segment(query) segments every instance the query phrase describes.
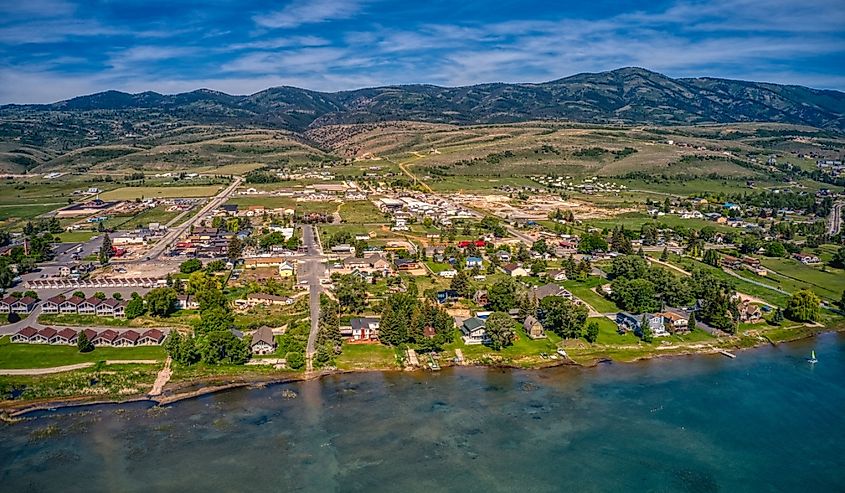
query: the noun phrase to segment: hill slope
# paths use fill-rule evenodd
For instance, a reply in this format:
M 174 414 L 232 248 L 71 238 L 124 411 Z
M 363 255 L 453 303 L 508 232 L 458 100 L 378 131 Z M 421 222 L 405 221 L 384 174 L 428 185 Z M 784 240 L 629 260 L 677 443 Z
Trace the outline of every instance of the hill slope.
M 148 92 L 133 94 L 109 91 L 45 105 L 8 105 L 0 107 L 0 140 L 17 139 L 20 143 L 61 151 L 97 143 L 109 142 L 130 135 L 145 135 L 182 125 L 198 124 L 287 130 L 299 132 L 327 125 L 405 120 L 437 123 L 472 124 L 506 123 L 533 120 L 564 120 L 577 122 L 673 125 L 762 121 L 806 125 L 841 133 L 845 132 L 845 93 L 804 87 L 708 78 L 675 79 L 639 68 L 623 68 L 609 72 L 580 74 L 540 84 L 488 84 L 450 88 L 427 85 L 389 86 L 331 93 L 325 93 L 290 87 L 271 88 L 248 96 L 235 96 L 208 90 L 171 95 Z

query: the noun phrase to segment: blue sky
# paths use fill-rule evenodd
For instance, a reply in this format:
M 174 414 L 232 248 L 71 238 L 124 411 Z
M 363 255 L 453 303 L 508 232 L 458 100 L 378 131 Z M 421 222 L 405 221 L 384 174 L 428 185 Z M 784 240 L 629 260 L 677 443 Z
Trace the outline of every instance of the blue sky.
M 275 1 L 197 0 L 112 0 L 90 1 L 56 0 L 0 1 L 0 103 L 48 102 L 109 89 L 175 93 L 204 87 L 236 94 L 249 94 L 278 84 L 330 91 L 388 84 L 427 83 L 442 85 L 462 85 L 486 82 L 542 82 L 578 73 L 608 70 L 624 66 L 640 66 L 676 77 L 711 76 L 807 85 L 813 87 L 845 90 L 845 6 L 842 0 L 657 0 L 646 2 L 595 0 L 574 2 L 523 0 L 478 1 L 298 0 Z

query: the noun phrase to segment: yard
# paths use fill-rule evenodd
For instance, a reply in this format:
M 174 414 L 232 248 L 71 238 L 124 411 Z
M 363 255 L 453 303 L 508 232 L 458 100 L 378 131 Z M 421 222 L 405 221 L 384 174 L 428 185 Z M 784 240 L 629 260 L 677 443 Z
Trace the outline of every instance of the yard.
M 592 276 L 585 281 L 568 280 L 563 282 L 563 286 L 571 292 L 575 296 L 591 306 L 600 313 L 609 313 L 618 311 L 619 309 L 616 304 L 594 291 L 593 290 L 607 281 L 599 277 Z
M 19 368 L 43 368 L 109 360 L 164 360 L 166 356 L 164 349 L 159 346 L 143 346 L 127 348 L 121 348 L 99 347 L 88 353 L 80 353 L 75 346 L 59 346 L 35 344 L 12 344 L 8 335 L 0 340 L 0 368 L 10 369 Z
M 336 359 L 336 364 L 339 369 L 344 370 L 367 369 L 394 369 L 398 368 L 395 350 L 386 346 L 379 344 L 348 344 L 344 343 L 342 353 Z
M 793 286 L 801 286 L 809 288 L 821 297 L 833 301 L 839 301 L 845 288 L 845 271 L 825 266 L 825 270 L 821 270 L 821 266 L 809 266 L 792 259 L 774 258 L 762 258 L 763 266 L 785 278 L 780 280 L 773 276 L 771 281 L 789 285 L 789 281 L 793 281 Z

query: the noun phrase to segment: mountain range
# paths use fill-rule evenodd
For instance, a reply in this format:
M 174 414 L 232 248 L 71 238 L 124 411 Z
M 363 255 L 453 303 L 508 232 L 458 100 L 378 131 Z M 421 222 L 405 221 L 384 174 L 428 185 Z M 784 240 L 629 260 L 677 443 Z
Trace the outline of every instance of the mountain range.
M 462 124 L 508 123 L 532 120 L 558 120 L 589 123 L 616 123 L 670 125 L 707 123 L 772 122 L 807 125 L 845 134 L 845 93 L 833 90 L 820 90 L 799 86 L 710 78 L 672 78 L 645 69 L 628 67 L 602 73 L 584 73 L 544 83 L 496 83 L 459 87 L 420 85 L 387 86 L 329 93 L 285 86 L 270 88 L 252 95 L 240 96 L 204 89 L 179 94 L 167 95 L 151 92 L 132 94 L 116 91 L 108 91 L 44 105 L 7 105 L 0 107 L 0 120 L 8 121 L 24 115 L 28 117 L 42 113 L 57 115 L 87 115 L 99 120 L 113 120 L 124 125 L 162 117 L 187 123 L 239 125 L 286 129 L 297 132 L 325 125 L 401 120 Z

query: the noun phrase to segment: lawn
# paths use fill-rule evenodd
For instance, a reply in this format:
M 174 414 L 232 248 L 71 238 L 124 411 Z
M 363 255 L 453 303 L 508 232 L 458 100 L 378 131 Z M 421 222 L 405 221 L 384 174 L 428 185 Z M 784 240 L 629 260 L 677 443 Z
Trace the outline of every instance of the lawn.
M 83 243 L 88 241 L 100 234 L 94 231 L 75 231 L 71 232 L 64 232 L 55 236 L 58 236 L 60 242 L 69 243 Z
M 841 299 L 842 293 L 845 288 L 845 270 L 828 267 L 823 272 L 820 266 L 809 266 L 792 259 L 772 258 L 763 258 L 762 263 L 766 268 L 786 278 L 781 282 L 793 281 L 795 285 L 811 289 L 818 295 L 831 301 L 837 301 Z M 775 275 L 772 280 L 777 280 Z
M 131 200 L 149 198 L 186 198 L 211 197 L 217 194 L 221 190 L 221 185 L 208 185 L 204 186 L 178 186 L 156 187 L 124 187 L 102 193 L 99 197 L 104 200 Z
M 503 348 L 498 352 L 484 345 L 466 345 L 457 333 L 455 341 L 444 348 L 454 355 L 454 349 L 460 349 L 465 359 L 471 361 L 484 361 L 490 359 L 498 359 L 504 362 L 524 366 L 533 366 L 544 361 L 541 357 L 541 353 L 551 354 L 555 353 L 560 337 L 547 330 L 547 338 L 534 340 L 528 338 L 521 325 L 516 329 L 517 339 L 513 345 Z
M 338 368 L 343 370 L 366 369 L 393 369 L 398 368 L 394 349 L 378 344 L 344 344 L 342 354 L 336 358 L 336 364 Z
M 10 342 L 10 338 L 7 336 L 0 339 L 0 368 L 12 369 L 17 368 L 42 368 L 69 365 L 79 363 L 109 360 L 164 360 L 167 355 L 161 346 L 145 346 L 126 348 L 99 347 L 88 353 L 80 353 L 75 346 L 60 346 L 33 344 L 14 344 Z
M 571 292 L 576 297 L 587 303 L 600 313 L 608 313 L 620 311 L 616 304 L 591 289 L 601 285 L 607 281 L 599 277 L 591 276 L 587 281 L 583 281 L 568 280 L 563 282 L 563 286 Z
M 378 210 L 372 202 L 366 201 L 353 201 L 344 203 L 340 206 L 339 211 L 342 221 L 346 223 L 365 224 L 384 224 L 390 222 L 383 213 Z

